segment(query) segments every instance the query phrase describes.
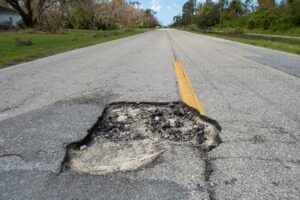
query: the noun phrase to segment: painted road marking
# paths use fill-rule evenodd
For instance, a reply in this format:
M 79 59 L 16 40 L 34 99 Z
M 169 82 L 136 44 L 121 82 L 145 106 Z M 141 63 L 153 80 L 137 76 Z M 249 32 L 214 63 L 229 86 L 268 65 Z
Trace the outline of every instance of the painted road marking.
M 173 64 L 177 77 L 179 87 L 181 96 L 181 100 L 188 105 L 194 108 L 199 111 L 201 115 L 206 115 L 206 112 L 199 99 L 196 94 L 188 77 L 186 73 L 182 63 L 178 61 L 175 61 Z

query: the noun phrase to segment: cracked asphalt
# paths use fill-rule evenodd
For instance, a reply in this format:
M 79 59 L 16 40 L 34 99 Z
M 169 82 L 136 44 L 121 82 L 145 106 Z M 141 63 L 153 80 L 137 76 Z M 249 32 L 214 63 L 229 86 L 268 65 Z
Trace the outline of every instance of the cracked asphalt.
M 212 199 L 300 199 L 300 79 L 300 56 L 191 33 L 168 29 L 149 32 L 36 60 L 0 70 L 0 199 Z M 137 171 L 95 176 L 61 170 L 66 154 L 66 145 L 84 138 L 108 104 L 115 102 L 174 102 L 180 99 L 174 70 L 172 65 L 175 58 L 183 63 L 191 81 L 209 117 L 218 121 L 222 128 L 221 136 L 223 143 L 208 153 L 188 146 L 173 146 L 164 153 L 153 163 Z

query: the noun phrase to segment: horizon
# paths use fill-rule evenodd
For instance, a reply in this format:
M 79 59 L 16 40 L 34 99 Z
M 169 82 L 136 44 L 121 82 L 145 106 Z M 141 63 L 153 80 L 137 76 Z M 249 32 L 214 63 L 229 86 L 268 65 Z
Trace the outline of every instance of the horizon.
M 157 14 L 155 15 L 160 23 L 165 26 L 168 25 L 170 25 L 173 21 L 173 17 L 177 15 L 182 13 L 182 6 L 188 1 L 186 0 L 140 0 L 141 5 L 140 8 L 143 9 L 147 9 L 149 8 L 155 11 Z M 197 0 L 197 3 L 204 2 L 206 1 L 204 0 Z M 254 0 L 252 4 L 256 3 L 256 0 Z M 279 0 L 274 0 L 278 3 Z M 218 0 L 212 0 L 215 2 Z

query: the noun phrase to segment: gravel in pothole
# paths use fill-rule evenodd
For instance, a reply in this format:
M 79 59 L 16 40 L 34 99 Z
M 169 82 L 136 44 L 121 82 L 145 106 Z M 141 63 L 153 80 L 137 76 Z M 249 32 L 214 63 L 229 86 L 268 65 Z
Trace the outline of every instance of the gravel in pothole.
M 80 172 L 94 174 L 104 174 L 119 171 L 129 171 L 137 169 L 153 161 L 171 145 L 181 144 L 182 145 L 191 145 L 200 148 L 204 150 L 208 150 L 216 146 L 220 143 L 218 127 L 208 122 L 193 109 L 180 102 L 175 103 L 163 103 L 159 104 L 143 103 L 119 103 L 113 104 L 107 107 L 85 142 L 75 147 L 74 145 L 68 149 L 68 166 L 75 171 Z

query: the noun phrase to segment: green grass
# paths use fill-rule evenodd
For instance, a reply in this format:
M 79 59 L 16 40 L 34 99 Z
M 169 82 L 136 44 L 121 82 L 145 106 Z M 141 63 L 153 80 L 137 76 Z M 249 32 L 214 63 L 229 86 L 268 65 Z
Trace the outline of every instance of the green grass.
M 259 46 L 267 48 L 274 49 L 287 52 L 298 54 L 300 54 L 300 39 L 284 38 L 277 38 L 265 36 L 259 36 L 240 34 L 236 34 L 216 33 L 206 33 L 206 35 L 208 35 L 225 39 L 243 43 Z
M 0 34 L 0 68 L 16 63 L 50 55 L 69 50 L 87 46 L 105 42 L 137 34 L 142 33 L 146 31 L 145 29 L 140 29 L 136 30 L 125 30 L 103 31 L 95 31 L 67 30 L 63 30 L 59 32 L 54 34 L 44 33 L 34 33 L 2 32 Z M 27 43 L 26 45 L 27 41 L 31 41 L 33 45 Z
M 300 27 L 295 27 L 285 30 L 280 30 L 266 29 L 268 30 L 256 28 L 257 29 L 248 29 L 244 27 L 223 27 L 221 31 L 224 32 L 228 32 L 233 31 L 237 29 L 241 29 L 245 31 L 245 33 L 265 34 L 273 35 L 286 36 L 299 36 L 300 38 Z M 208 30 L 211 32 L 220 32 L 220 28 L 219 25 L 214 26 L 216 27 L 212 27 Z
M 247 29 L 246 32 L 248 33 L 252 33 L 265 34 L 276 35 L 293 36 L 299 36 L 300 38 L 300 27 L 294 27 L 296 28 L 292 28 L 287 30 L 276 30 L 278 31 L 271 30 L 255 29 L 251 29 L 253 30 Z

